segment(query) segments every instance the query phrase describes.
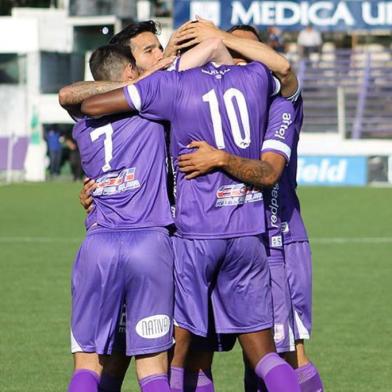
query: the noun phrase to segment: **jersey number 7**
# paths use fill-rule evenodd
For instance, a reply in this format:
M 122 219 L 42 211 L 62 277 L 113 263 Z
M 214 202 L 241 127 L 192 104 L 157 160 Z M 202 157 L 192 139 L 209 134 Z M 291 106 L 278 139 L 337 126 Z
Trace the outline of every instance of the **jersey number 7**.
M 105 172 L 109 171 L 111 169 L 110 162 L 112 158 L 113 146 L 112 139 L 113 129 L 111 124 L 107 124 L 105 125 L 97 128 L 93 131 L 90 134 L 91 139 L 94 143 L 100 136 L 105 135 L 104 146 L 104 157 L 105 163 L 103 167 L 102 165 L 102 171 Z

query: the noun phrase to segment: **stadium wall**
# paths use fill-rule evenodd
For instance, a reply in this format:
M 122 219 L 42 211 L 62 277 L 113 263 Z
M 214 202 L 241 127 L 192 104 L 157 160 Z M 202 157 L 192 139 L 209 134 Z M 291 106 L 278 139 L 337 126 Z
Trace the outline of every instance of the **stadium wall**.
M 366 139 L 356 140 L 345 140 L 334 134 L 302 134 L 299 145 L 298 174 L 297 178 L 299 185 L 324 186 L 364 186 L 368 184 L 377 184 L 392 185 L 392 140 L 370 140 Z

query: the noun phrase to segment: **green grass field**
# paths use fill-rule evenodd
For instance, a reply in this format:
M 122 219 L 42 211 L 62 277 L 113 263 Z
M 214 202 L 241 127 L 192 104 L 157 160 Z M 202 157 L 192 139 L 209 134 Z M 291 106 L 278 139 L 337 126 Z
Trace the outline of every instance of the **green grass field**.
M 392 392 L 392 287 L 392 189 L 370 188 L 300 188 L 303 211 L 311 239 L 314 261 L 314 335 L 308 351 L 322 374 L 327 392 Z M 1 301 L 0 324 L 0 392 L 61 392 L 65 390 L 73 366 L 69 350 L 70 271 L 75 253 L 83 236 L 83 212 L 77 203 L 80 184 L 66 183 L 48 183 L 44 184 L 25 184 L 0 187 L 0 289 Z M 238 346 L 233 352 L 217 355 L 214 369 L 217 392 L 242 392 L 242 367 Z M 130 370 L 124 391 L 137 391 L 133 370 Z

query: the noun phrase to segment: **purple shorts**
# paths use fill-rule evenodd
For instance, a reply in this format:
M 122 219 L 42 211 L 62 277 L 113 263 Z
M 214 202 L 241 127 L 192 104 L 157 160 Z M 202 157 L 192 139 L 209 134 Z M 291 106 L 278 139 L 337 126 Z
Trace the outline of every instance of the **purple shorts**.
M 164 229 L 152 229 L 125 231 L 112 231 L 104 229 L 95 229 L 88 233 L 77 255 L 72 274 L 72 311 L 71 330 L 72 352 L 95 352 L 99 354 L 110 354 L 115 345 L 118 327 L 122 323 L 121 308 L 126 303 L 126 354 L 130 356 L 166 351 L 172 346 L 173 286 L 173 255 L 170 237 Z
M 173 242 L 175 257 L 175 304 L 174 319 L 179 326 L 199 336 L 207 336 L 209 329 L 209 305 L 211 303 L 216 332 L 224 334 L 233 333 L 249 333 L 271 328 L 273 323 L 272 316 L 272 306 L 269 269 L 266 260 L 265 248 L 260 236 L 249 236 L 231 239 L 201 240 L 195 240 L 173 237 Z
M 284 245 L 285 259 L 286 269 L 291 296 L 294 324 L 294 336 L 296 340 L 301 339 L 309 339 L 311 334 L 312 324 L 312 262 L 310 246 L 308 241 L 303 241 L 299 242 L 294 242 Z

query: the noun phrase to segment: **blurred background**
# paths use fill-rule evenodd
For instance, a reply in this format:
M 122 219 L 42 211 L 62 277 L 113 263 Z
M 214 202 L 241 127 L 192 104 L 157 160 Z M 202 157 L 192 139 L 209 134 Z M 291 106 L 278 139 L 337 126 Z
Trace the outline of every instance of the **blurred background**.
M 132 20 L 156 19 L 163 26 L 160 38 L 164 46 L 173 30 L 187 20 L 199 15 L 214 21 L 219 26 L 226 29 L 236 24 L 252 24 L 258 28 L 264 41 L 289 58 L 302 84 L 306 117 L 301 144 L 298 179 L 300 184 L 319 185 L 364 185 L 368 183 L 392 183 L 392 55 L 391 33 L 392 27 L 392 1 L 295 1 L 263 1 L 117 0 L 1 0 L 0 5 L 0 114 L 2 120 L 0 127 L 0 182 L 41 181 L 61 175 L 77 180 L 82 176 L 77 149 L 70 137 L 73 120 L 58 106 L 56 94 L 61 87 L 72 82 L 91 78 L 88 68 L 88 58 L 93 49 L 107 42 L 109 38 Z

